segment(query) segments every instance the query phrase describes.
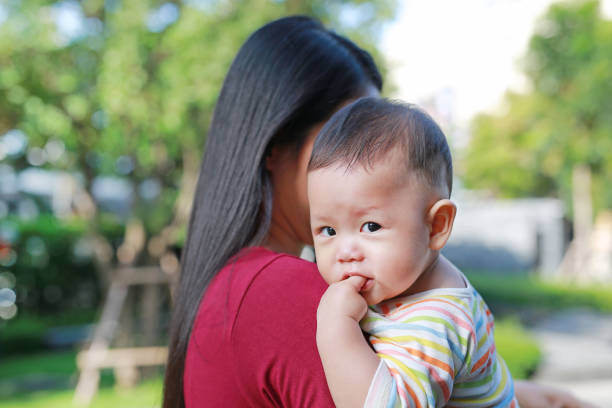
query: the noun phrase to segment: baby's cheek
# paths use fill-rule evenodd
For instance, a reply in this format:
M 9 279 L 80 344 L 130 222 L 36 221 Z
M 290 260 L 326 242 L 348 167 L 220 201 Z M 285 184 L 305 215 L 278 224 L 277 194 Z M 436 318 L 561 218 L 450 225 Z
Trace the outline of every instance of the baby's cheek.
M 322 272 L 322 275 L 325 281 L 329 284 L 335 283 L 338 279 L 334 276 L 333 269 L 331 265 L 325 265 L 324 268 L 324 272 Z
M 317 261 L 317 265 L 319 272 L 323 278 L 328 284 L 333 283 L 332 280 L 333 280 L 332 267 L 327 260 L 322 252 L 318 252 L 316 260 Z

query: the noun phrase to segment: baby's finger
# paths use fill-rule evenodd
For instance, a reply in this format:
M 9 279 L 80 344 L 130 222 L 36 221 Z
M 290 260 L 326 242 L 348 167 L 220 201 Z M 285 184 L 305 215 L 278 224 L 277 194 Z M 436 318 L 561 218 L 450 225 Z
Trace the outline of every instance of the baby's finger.
M 361 276 L 354 275 L 349 277 L 342 282 L 346 282 L 349 284 L 358 292 L 359 292 L 366 281 L 366 278 Z

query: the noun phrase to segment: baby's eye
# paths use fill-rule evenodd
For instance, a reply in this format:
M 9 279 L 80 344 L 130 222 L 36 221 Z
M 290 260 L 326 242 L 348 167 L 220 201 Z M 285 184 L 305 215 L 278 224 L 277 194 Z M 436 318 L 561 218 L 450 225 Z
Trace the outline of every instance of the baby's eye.
M 331 227 L 327 226 L 323 227 L 322 226 L 321 231 L 322 235 L 327 236 L 332 236 L 336 235 L 336 231 Z
M 367 222 L 363 224 L 361 228 L 361 231 L 366 232 L 374 232 L 380 229 L 381 227 L 381 225 L 377 223 L 373 222 Z

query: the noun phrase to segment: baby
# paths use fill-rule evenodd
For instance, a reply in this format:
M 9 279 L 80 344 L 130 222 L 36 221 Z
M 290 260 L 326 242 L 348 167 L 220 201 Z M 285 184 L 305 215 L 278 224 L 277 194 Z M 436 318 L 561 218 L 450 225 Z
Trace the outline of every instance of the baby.
M 341 109 L 322 129 L 315 142 L 308 169 L 308 190 L 312 231 L 318 268 L 329 286 L 319 304 L 317 315 L 317 345 L 334 402 L 340 407 L 443 407 L 517 407 L 512 379 L 503 360 L 496 352 L 493 334 L 493 317 L 485 302 L 459 270 L 439 253 L 449 239 L 457 208 L 449 199 L 452 186 L 452 165 L 450 152 L 444 135 L 433 119 L 415 106 L 373 98 L 363 98 Z M 362 333 L 368 333 L 369 345 Z

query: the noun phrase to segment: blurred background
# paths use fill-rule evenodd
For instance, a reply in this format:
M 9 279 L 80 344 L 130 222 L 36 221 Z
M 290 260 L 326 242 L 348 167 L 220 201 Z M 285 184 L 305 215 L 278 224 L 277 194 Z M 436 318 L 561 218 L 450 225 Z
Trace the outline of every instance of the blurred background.
M 1 0 L 0 5 L 0 407 L 64 407 L 73 404 L 100 407 L 159 407 L 169 312 L 195 181 L 211 115 L 225 73 L 240 45 L 253 30 L 276 17 L 292 14 L 313 15 L 373 53 L 386 78 L 384 94 L 422 105 L 443 126 L 452 147 L 456 172 L 454 198 L 459 210 L 451 241 L 443 252 L 466 272 L 497 315 L 496 344 L 516 378 L 530 378 L 566 389 L 604 407 L 612 404 L 612 0 L 589 1 L 509 0 L 377 0 L 175 0 Z

